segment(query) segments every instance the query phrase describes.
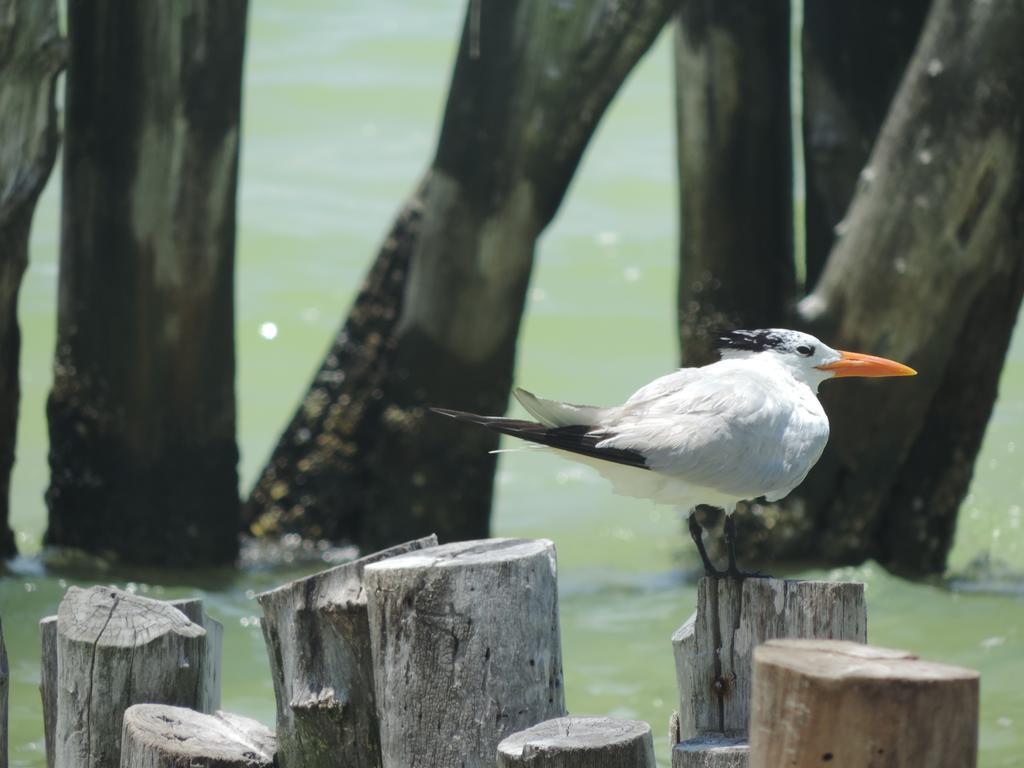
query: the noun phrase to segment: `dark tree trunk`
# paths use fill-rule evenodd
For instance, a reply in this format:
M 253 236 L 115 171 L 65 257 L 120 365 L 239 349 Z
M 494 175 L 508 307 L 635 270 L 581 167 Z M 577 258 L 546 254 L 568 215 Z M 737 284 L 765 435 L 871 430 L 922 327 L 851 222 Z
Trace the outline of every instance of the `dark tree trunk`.
M 807 285 L 815 285 L 835 240 L 835 229 L 845 213 L 882 121 L 916 44 L 931 0 L 804 0 L 803 49 L 803 130 L 806 164 L 806 225 Z
M 666 22 L 674 4 L 668 0 L 555 4 L 536 0 L 470 1 L 435 161 L 387 239 L 346 322 L 252 492 L 244 514 L 253 534 L 292 533 L 353 540 L 369 550 L 435 531 L 443 541 L 487 535 L 497 437 L 485 430 L 473 431 L 427 413 L 425 406 L 434 404 L 498 414 L 506 408 L 513 370 L 515 343 L 537 236 L 554 216 L 592 132 L 616 90 Z
M 789 81 L 789 0 L 759 2 L 683 0 L 676 30 L 676 81 L 681 218 L 678 306 L 682 357 L 686 365 L 704 364 L 715 359 L 711 342 L 715 332 L 724 328 L 763 327 L 777 324 L 796 298 L 792 246 L 792 190 Z
M 20 390 L 19 383 L 20 332 L 17 320 L 18 292 L 28 260 L 29 233 L 36 202 L 52 170 L 58 142 L 54 95 L 56 76 L 64 62 L 65 48 L 59 33 L 57 4 L 51 0 L 0 0 L 0 558 L 16 554 L 14 538 L 9 525 L 9 483 L 14 460 Z
M 51 517 L 46 543 L 112 553 L 127 561 L 181 565 L 232 561 L 237 549 L 238 507 L 234 380 L 233 271 L 242 68 L 247 7 L 245 0 L 190 0 L 150 3 L 73 0 L 68 9 L 70 60 L 68 72 L 61 256 L 54 384 L 48 403 L 51 479 L 47 497 Z
M 871 556 L 896 573 L 918 575 L 942 572 L 953 540 L 957 512 L 971 478 L 973 465 L 995 398 L 999 375 L 1024 291 L 1024 45 L 1024 1 L 966 5 L 955 0 L 937 0 L 870 158 L 869 170 L 846 215 L 847 231 L 838 241 L 815 290 L 799 307 L 805 323 L 837 347 L 868 351 L 903 360 L 919 370 L 919 376 L 909 380 L 825 383 L 822 396 L 833 425 L 829 448 L 804 485 L 778 508 L 763 511 L 763 519 L 779 516 L 797 524 L 775 526 L 790 536 L 766 534 L 762 554 L 821 557 L 831 563 L 855 563 Z

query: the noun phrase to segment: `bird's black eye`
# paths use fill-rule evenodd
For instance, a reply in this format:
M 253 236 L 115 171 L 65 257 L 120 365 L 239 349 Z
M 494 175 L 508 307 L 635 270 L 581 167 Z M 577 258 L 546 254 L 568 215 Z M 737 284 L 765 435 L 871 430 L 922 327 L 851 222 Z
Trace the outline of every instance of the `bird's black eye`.
M 814 346 L 806 345 L 801 345 L 796 347 L 796 352 L 801 355 L 805 357 L 809 357 L 813 355 L 815 350 Z

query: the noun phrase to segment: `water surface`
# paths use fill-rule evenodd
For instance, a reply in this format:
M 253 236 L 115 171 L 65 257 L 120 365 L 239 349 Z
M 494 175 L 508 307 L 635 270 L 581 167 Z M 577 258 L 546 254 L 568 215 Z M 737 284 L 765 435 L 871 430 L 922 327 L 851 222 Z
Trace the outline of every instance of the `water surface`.
M 461 3 L 418 0 L 380 4 L 305 0 L 291 4 L 252 3 L 245 94 L 237 294 L 239 431 L 244 488 L 248 488 L 322 357 L 395 213 L 429 163 L 461 22 Z M 540 393 L 582 402 L 612 403 L 677 364 L 673 306 L 676 244 L 676 189 L 669 40 L 663 38 L 620 93 L 591 146 L 560 214 L 541 242 L 519 349 L 518 382 Z M 599 477 L 548 456 L 511 452 L 500 459 L 494 534 L 552 538 L 558 549 L 567 698 L 571 712 L 643 718 L 652 724 L 662 765 L 667 765 L 667 725 L 676 694 L 669 636 L 695 606 L 694 555 L 674 512 L 611 496 Z M 23 554 L 12 575 L 0 580 L 0 606 L 12 669 L 11 756 L 14 766 L 44 766 L 38 694 L 38 619 L 54 611 L 67 584 L 113 583 L 155 597 L 203 596 L 210 612 L 225 623 L 224 708 L 273 722 L 274 703 L 254 594 L 311 569 L 311 565 L 195 573 L 123 572 L 84 566 L 48 574 L 35 554 L 45 525 L 46 441 L 44 410 L 54 338 L 59 171 L 40 203 L 33 232 L 31 262 L 21 294 L 23 403 L 12 495 L 14 525 Z M 914 651 L 927 658 L 976 668 L 982 672 L 982 766 L 1024 766 L 1024 535 L 1022 531 L 1024 428 L 1024 333 L 1017 333 L 950 561 L 959 589 L 906 583 L 873 565 L 799 576 L 860 579 L 868 584 L 870 642 Z

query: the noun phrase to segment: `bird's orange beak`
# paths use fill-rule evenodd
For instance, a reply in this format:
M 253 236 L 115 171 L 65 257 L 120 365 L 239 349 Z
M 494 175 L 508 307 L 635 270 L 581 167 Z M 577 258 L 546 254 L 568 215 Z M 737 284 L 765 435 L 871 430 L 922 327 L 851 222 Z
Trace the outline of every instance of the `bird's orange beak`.
M 871 377 L 912 376 L 918 373 L 913 369 L 900 363 L 885 358 L 853 352 L 840 351 L 841 358 L 834 362 L 818 366 L 819 370 L 832 372 L 835 377 Z

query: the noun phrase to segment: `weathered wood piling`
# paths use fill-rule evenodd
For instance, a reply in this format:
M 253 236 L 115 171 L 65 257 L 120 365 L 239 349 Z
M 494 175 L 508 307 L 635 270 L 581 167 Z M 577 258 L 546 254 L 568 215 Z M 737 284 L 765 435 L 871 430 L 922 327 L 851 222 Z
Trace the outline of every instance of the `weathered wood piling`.
M 362 575 L 369 564 L 437 544 L 436 537 L 431 536 L 391 548 L 287 584 L 256 596 L 264 612 L 262 627 L 268 650 L 277 706 L 278 765 L 282 768 L 330 768 L 341 764 L 350 768 L 373 768 L 381 765 L 379 729 L 375 698 L 366 594 Z
M 44 640 L 56 653 L 43 659 L 42 692 L 51 696 L 48 707 L 54 713 L 52 738 L 47 736 L 47 745 L 52 744 L 55 768 L 115 768 L 119 765 L 122 720 L 125 710 L 134 703 L 154 702 L 176 704 L 200 710 L 219 700 L 219 693 L 212 690 L 219 678 L 219 659 L 210 654 L 218 650 L 207 642 L 207 631 L 170 604 L 130 594 L 117 589 L 97 586 L 86 590 L 70 587 L 60 605 L 56 623 L 56 643 Z M 43 625 L 44 639 L 52 631 L 52 622 Z
M 369 555 L 258 595 L 277 702 L 277 734 L 246 718 L 219 712 L 221 627 L 196 599 L 162 603 L 107 587 L 69 588 L 57 615 L 41 620 L 43 662 L 40 682 L 49 768 L 236 768 L 325 768 L 342 765 L 364 768 L 517 768 L 654 768 L 653 738 L 648 723 L 603 717 L 565 716 L 555 551 L 551 541 L 494 539 L 438 545 L 432 536 Z M 749 579 L 743 581 L 703 578 L 699 584 L 697 610 L 672 637 L 680 699 L 671 729 L 672 768 L 805 768 L 833 764 L 974 768 L 978 733 L 978 675 L 972 671 L 919 661 L 910 654 L 865 646 L 867 623 L 863 584 Z M 6 706 L 2 629 L 0 625 L 0 715 Z
M 19 370 L 21 339 L 18 317 L 18 299 L 21 282 L 27 266 L 31 225 L 37 199 L 45 186 L 55 159 L 61 129 L 56 107 L 56 80 L 65 62 L 66 47 L 61 36 L 60 12 L 56 0 L 4 0 L 0 5 L 0 135 L 3 145 L 0 155 L 0 558 L 16 555 L 15 538 L 8 521 L 10 480 L 14 461 L 21 384 Z
M 129 707 L 124 713 L 121 745 L 120 768 L 242 768 L 270 768 L 274 766 L 275 742 L 274 735 L 267 727 L 252 719 L 218 711 L 214 714 L 203 714 L 187 708 L 154 704 L 139 704 Z
M 508 736 L 542 721 L 565 715 L 554 544 L 546 540 L 491 539 L 450 544 L 389 559 L 367 566 L 364 571 L 383 766 L 387 768 L 414 768 L 418 766 L 494 766 L 497 745 Z
M 3 634 L 2 620 L 0 620 L 0 768 L 7 768 L 8 762 L 8 705 L 9 683 L 9 666 Z
M 979 674 L 972 670 L 920 660 L 910 653 L 846 642 L 785 640 L 765 643 L 754 652 L 754 693 L 750 728 L 751 768 L 818 768 L 829 763 L 838 766 L 884 766 L 888 768 L 974 768 L 977 758 L 979 687 Z
M 672 637 L 680 697 L 677 741 L 686 744 L 673 752 L 674 767 L 704 766 L 711 768 L 745 766 L 746 739 L 752 678 L 752 655 L 755 647 L 768 639 L 784 637 L 813 638 L 836 638 L 866 643 L 866 609 L 862 584 L 764 579 L 737 580 L 702 578 L 699 585 L 697 610 Z
M 746 739 L 742 738 L 713 735 L 704 735 L 695 737 L 675 745 L 672 754 L 672 768 L 747 768 L 749 761 L 749 747 Z
M 54 768 L 55 760 L 55 743 L 57 703 L 57 615 L 46 617 L 40 621 L 41 645 L 41 663 L 40 692 L 42 707 L 45 749 L 48 768 Z
M 651 727 L 643 721 L 595 717 L 562 717 L 546 721 L 504 739 L 498 746 L 497 768 L 656 768 Z

